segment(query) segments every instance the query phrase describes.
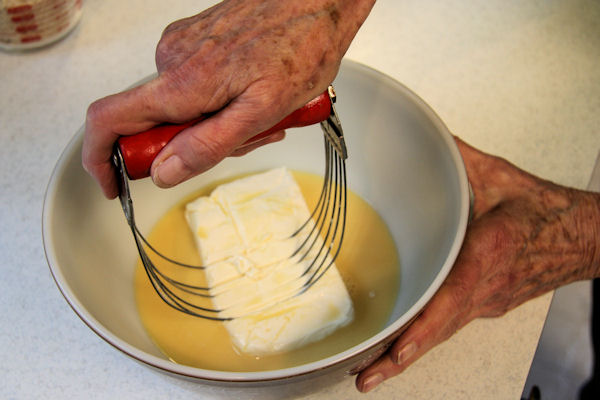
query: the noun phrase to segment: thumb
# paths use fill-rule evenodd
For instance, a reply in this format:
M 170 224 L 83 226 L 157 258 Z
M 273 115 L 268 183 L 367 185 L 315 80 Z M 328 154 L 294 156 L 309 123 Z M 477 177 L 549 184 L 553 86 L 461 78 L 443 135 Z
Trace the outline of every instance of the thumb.
M 356 383 L 357 389 L 362 392 L 368 392 L 383 381 L 399 374 L 428 351 L 454 334 L 460 327 L 464 326 L 463 315 L 460 311 L 463 300 L 457 296 L 456 291 L 451 285 L 444 284 L 426 307 L 422 313 L 393 344 L 387 352 L 371 365 L 357 376 Z
M 282 132 L 258 143 L 243 146 L 245 142 L 252 137 L 273 126 L 285 116 L 285 111 L 271 104 L 265 105 L 258 100 L 246 101 L 238 97 L 222 110 L 198 124 L 181 131 L 164 147 L 153 162 L 151 170 L 152 179 L 157 186 L 165 188 L 174 186 L 213 167 L 227 156 L 234 155 L 240 155 L 263 144 L 283 139 Z
M 111 160 L 114 142 L 121 136 L 136 134 L 162 122 L 183 122 L 198 116 L 203 110 L 194 108 L 180 99 L 163 78 L 159 77 L 125 91 L 105 97 L 94 102 L 89 106 L 86 116 L 85 132 L 82 151 L 82 165 L 98 182 L 107 197 L 113 198 L 117 195 L 118 191 Z M 181 103 L 187 104 L 184 108 Z

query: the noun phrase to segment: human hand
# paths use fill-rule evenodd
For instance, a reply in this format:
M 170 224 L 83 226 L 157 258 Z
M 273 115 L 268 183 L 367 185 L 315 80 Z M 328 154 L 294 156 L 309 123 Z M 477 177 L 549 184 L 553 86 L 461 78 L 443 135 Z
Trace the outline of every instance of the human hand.
M 119 136 L 135 134 L 163 122 L 182 123 L 205 113 L 216 112 L 210 118 L 179 133 L 155 158 L 151 171 L 152 179 L 159 187 L 171 187 L 210 168 L 229 155 L 241 155 L 260 145 L 283 138 L 283 131 L 253 144 L 240 148 L 248 139 L 276 124 L 284 117 L 325 90 L 337 73 L 343 55 L 376 0 L 292 0 L 284 2 L 277 0 L 226 0 L 199 14 L 174 22 L 165 29 L 156 51 L 157 78 L 133 89 L 101 99 L 90 105 L 87 114 L 82 159 L 84 167 L 98 182 L 107 198 L 115 198 L 118 192 L 111 159 L 113 145 Z
M 475 318 L 500 316 L 526 301 L 570 282 L 600 276 L 600 195 L 562 187 L 535 177 L 519 169 L 502 159 L 485 154 L 457 139 L 475 197 L 473 218 L 468 228 L 462 249 L 452 270 L 444 283 L 420 315 L 380 358 L 357 376 L 356 383 L 358 390 L 366 393 L 384 380 L 399 374 L 433 347 L 449 338 L 457 331 Z

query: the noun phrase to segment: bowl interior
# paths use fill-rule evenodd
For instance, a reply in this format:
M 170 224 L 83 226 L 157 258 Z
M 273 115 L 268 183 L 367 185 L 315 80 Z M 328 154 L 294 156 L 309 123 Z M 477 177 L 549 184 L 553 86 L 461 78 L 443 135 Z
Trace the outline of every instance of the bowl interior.
M 468 192 L 465 172 L 453 139 L 439 120 L 423 102 L 402 85 L 362 65 L 345 61 L 334 84 L 338 97 L 336 107 L 343 125 L 349 152 L 347 166 L 349 187 L 364 198 L 381 214 L 388 225 L 398 248 L 401 268 L 401 284 L 393 314 L 383 332 L 348 352 L 356 351 L 381 339 L 410 320 L 435 292 L 447 274 L 462 242 L 468 213 Z M 80 130 L 62 154 L 49 184 L 44 207 L 44 241 L 49 264 L 59 287 L 73 308 L 87 324 L 109 342 L 138 359 L 177 371 L 180 366 L 172 365 L 150 340 L 137 315 L 133 292 L 133 269 L 138 255 L 118 201 L 106 201 L 96 184 L 81 167 L 82 130 Z M 208 182 L 245 172 L 280 166 L 322 174 L 324 163 L 321 131 L 317 125 L 290 131 L 284 141 L 264 147 L 241 158 L 229 158 L 208 172 L 170 190 L 158 190 L 148 179 L 131 183 L 137 221 L 142 231 L 146 234 L 162 214 L 183 197 Z M 297 367 L 310 369 L 320 365 Z

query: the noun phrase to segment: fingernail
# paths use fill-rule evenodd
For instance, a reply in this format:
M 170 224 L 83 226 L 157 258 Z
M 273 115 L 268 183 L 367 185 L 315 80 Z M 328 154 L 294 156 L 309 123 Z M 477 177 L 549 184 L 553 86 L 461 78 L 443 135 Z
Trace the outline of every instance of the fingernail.
M 376 374 L 370 376 L 366 378 L 365 379 L 363 385 L 363 392 L 368 392 L 375 388 L 378 385 L 384 380 L 384 376 L 380 373 L 376 373 Z
M 189 173 L 185 165 L 177 155 L 172 155 L 163 161 L 154 169 L 154 173 L 152 177 L 153 182 L 158 186 L 162 188 L 172 187 L 184 180 Z
M 397 354 L 395 361 L 395 363 L 399 365 L 405 362 L 416 352 L 417 348 L 416 343 L 414 342 L 410 342 L 400 349 L 400 350 Z

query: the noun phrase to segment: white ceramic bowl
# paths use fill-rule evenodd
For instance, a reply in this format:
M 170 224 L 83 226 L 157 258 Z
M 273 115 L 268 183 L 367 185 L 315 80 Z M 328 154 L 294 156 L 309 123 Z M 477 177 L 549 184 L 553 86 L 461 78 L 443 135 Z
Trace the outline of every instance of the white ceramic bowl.
M 393 313 L 385 328 L 367 340 L 334 356 L 296 367 L 271 371 L 241 373 L 207 370 L 176 364 L 168 360 L 153 343 L 145 331 L 136 312 L 133 291 L 133 267 L 138 256 L 118 200 L 106 201 L 95 182 L 81 168 L 82 127 L 67 146 L 56 165 L 47 189 L 43 213 L 43 234 L 46 256 L 57 285 L 71 307 L 88 326 L 111 345 L 144 364 L 178 376 L 192 378 L 207 384 L 232 388 L 267 387 L 285 387 L 288 392 L 294 385 L 314 389 L 331 382 L 359 368 L 382 352 L 397 335 L 423 308 L 446 278 L 460 249 L 467 224 L 469 209 L 468 183 L 461 157 L 451 135 L 438 117 L 419 97 L 397 82 L 369 68 L 350 61 L 344 61 L 334 85 L 338 96 L 337 108 L 344 130 L 349 150 L 347 165 L 349 187 L 369 202 L 385 219 L 397 245 L 401 268 L 401 283 Z M 324 160 L 320 127 L 312 126 L 289 133 L 285 141 L 264 147 L 244 157 L 227 159 L 212 170 L 173 189 L 161 190 L 154 187 L 149 179 L 132 183 L 136 218 L 142 231 L 147 233 L 159 217 L 181 198 L 208 182 L 240 173 L 284 165 L 294 169 L 322 173 Z

